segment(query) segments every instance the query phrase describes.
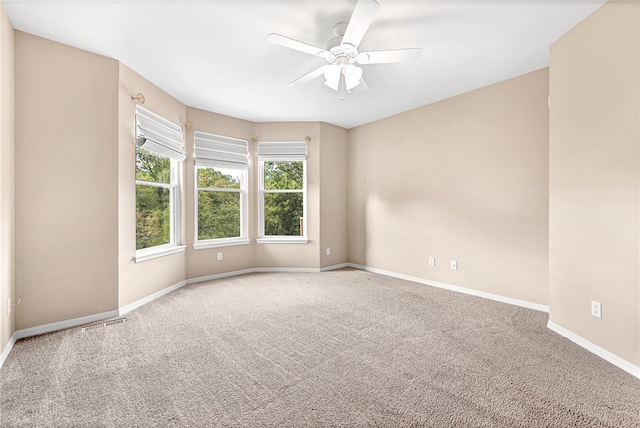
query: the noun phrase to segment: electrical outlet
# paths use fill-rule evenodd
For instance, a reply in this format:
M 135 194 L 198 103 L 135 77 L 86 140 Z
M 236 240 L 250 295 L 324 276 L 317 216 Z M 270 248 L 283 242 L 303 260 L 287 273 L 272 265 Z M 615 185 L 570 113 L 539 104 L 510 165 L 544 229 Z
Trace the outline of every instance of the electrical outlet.
M 433 257 L 429 257 L 429 266 L 435 266 L 435 258 Z
M 602 306 L 600 302 L 595 301 L 591 301 L 591 313 L 594 317 L 601 318 L 602 318 Z
M 450 262 L 450 266 L 451 270 L 457 270 L 457 261 L 455 260 L 451 260 Z
M 223 254 L 222 252 L 218 252 L 217 255 L 217 260 L 219 261 L 223 260 Z
M 326 254 L 327 256 L 331 255 L 331 250 L 330 248 L 326 248 Z

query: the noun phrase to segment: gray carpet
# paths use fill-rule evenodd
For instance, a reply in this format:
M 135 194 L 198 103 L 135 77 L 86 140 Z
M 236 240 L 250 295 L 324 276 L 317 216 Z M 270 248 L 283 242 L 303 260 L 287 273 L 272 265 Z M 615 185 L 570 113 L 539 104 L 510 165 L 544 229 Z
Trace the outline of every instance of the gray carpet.
M 640 427 L 640 381 L 547 329 L 547 314 L 356 270 L 344 270 L 315 274 L 303 273 L 251 274 L 186 286 L 127 315 L 127 322 L 87 332 L 71 329 L 18 341 L 0 372 L 0 427 L 14 427 L 420 427 Z

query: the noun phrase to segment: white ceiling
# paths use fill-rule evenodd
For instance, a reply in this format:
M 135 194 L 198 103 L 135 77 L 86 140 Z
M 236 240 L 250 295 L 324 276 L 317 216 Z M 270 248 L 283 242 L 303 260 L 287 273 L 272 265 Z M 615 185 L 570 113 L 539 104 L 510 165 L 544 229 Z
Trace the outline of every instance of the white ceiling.
M 550 45 L 606 0 L 506 0 L 428 1 L 379 0 L 381 7 L 360 46 L 361 51 L 422 47 L 422 58 L 414 63 L 368 65 L 362 66 L 369 91 L 347 95 L 342 102 L 339 94 L 325 86 L 322 77 L 303 86 L 289 87 L 288 83 L 325 63 L 323 59 L 269 43 L 265 36 L 274 32 L 323 48 L 333 34 L 333 25 L 348 20 L 357 1 L 182 0 L 2 0 L 13 28 L 119 60 L 185 104 L 191 106 L 256 122 L 272 121 L 321 121 L 349 128 L 373 121 L 548 66 Z

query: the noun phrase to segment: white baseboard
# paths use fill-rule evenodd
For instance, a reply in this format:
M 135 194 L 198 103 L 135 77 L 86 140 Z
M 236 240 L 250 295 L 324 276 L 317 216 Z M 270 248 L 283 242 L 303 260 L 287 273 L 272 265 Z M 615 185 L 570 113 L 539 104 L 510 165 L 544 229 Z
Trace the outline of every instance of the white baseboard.
M 0 355 L 0 370 L 9 355 L 18 338 L 17 336 L 17 332 L 14 332 L 9 341 L 5 347 Z
M 186 284 L 190 284 L 218 279 L 228 277 L 240 275 L 247 274 L 255 272 L 255 269 L 245 269 L 241 270 L 228 272 L 210 275 L 199 277 L 193 278 L 186 280 Z
M 7 345 L 0 355 L 0 369 L 17 340 L 23 338 L 51 332 L 114 317 L 121 316 L 188 284 L 208 281 L 227 277 L 259 272 L 263 273 L 274 272 L 322 272 L 349 267 L 396 278 L 488 299 L 549 313 L 548 306 L 443 283 L 352 263 L 343 263 L 321 268 L 253 268 L 193 278 L 180 282 L 116 310 L 43 325 L 15 331 Z M 561 335 L 634 376 L 640 379 L 640 368 L 629 362 L 550 321 L 548 321 L 548 328 Z
M 549 313 L 549 306 L 534 303 L 493 294 L 442 283 L 431 281 L 361 265 L 348 263 L 350 267 L 397 278 L 445 289 L 472 295 L 527 308 Z M 547 327 L 553 331 L 568 339 L 612 364 L 640 379 L 640 367 L 637 366 L 600 347 L 551 321 L 548 321 Z
M 259 267 L 240 270 L 216 274 L 193 278 L 186 280 L 186 284 L 190 284 L 208 281 L 228 277 L 253 273 L 280 273 L 284 272 L 297 273 L 315 273 L 329 271 L 343 268 L 350 267 L 349 262 L 320 268 L 275 268 Z
M 320 268 L 320 272 L 323 272 L 335 270 L 345 268 L 352 267 L 351 264 L 347 263 L 340 263 L 342 264 L 338 264 L 324 267 Z
M 188 283 L 183 280 L 178 283 L 163 289 L 150 295 L 129 304 L 124 306 L 119 309 L 118 314 L 120 316 L 124 315 L 140 307 L 169 293 L 182 287 Z
M 405 280 L 431 286 L 470 295 L 476 296 L 513 305 L 549 313 L 549 306 L 494 294 L 458 286 L 448 284 L 402 274 L 352 263 L 347 263 L 347 266 L 370 272 Z
M 18 339 L 39 335 L 78 326 L 118 316 L 118 310 L 110 311 L 76 318 L 55 322 L 33 327 L 17 330 L 15 333 Z
M 253 269 L 253 272 L 262 273 L 278 273 L 276 272 L 283 273 L 315 273 L 320 272 L 320 268 L 277 268 L 258 267 Z
M 328 270 L 336 269 L 349 266 L 345 263 L 328 267 L 322 269 L 316 268 L 253 268 L 215 274 L 200 277 L 192 278 L 182 281 L 136 301 L 125 306 L 119 309 L 118 314 L 120 316 L 124 315 L 167 294 L 176 290 L 186 285 L 196 283 L 208 281 L 222 278 L 258 272 L 262 273 L 273 272 L 311 272 L 313 273 Z
M 61 321 L 60 321 L 23 329 L 16 330 L 0 355 L 0 368 L 1 368 L 17 340 L 24 338 L 35 336 L 74 327 L 118 316 L 118 310 L 105 312 Z
M 559 325 L 549 320 L 547 326 L 551 330 L 568 339 L 585 349 L 623 370 L 640 379 L 640 367 L 633 364 L 628 361 L 621 358 L 607 350 L 589 341 Z
M 343 263 L 320 268 L 275 268 L 259 267 L 210 275 L 188 279 L 168 287 L 122 307 L 117 310 L 48 324 L 25 329 L 18 330 L 13 334 L 12 339 L 5 348 L 0 356 L 0 367 L 9 354 L 16 340 L 37 335 L 77 326 L 93 322 L 124 315 L 186 285 L 201 282 L 251 273 L 268 273 L 277 272 L 316 273 L 350 267 L 411 281 L 476 295 L 491 298 L 509 303 L 517 304 L 515 300 L 454 286 L 432 282 L 421 279 L 378 269 L 350 263 Z
M 268 273 L 296 272 L 309 273 L 316 273 L 329 271 L 347 267 L 351 265 L 348 263 L 339 264 L 318 268 L 264 268 L 259 267 L 253 269 L 253 272 Z

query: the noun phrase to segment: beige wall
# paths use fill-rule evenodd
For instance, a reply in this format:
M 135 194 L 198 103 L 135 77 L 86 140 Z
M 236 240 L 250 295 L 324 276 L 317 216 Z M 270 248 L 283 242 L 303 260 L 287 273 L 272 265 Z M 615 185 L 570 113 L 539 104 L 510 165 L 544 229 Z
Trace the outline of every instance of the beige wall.
M 279 141 L 302 140 L 309 135 L 307 168 L 308 188 L 307 198 L 308 208 L 307 224 L 309 244 L 256 244 L 258 215 L 257 183 L 256 168 L 249 169 L 249 236 L 252 240 L 251 244 L 193 251 L 191 245 L 194 241 L 193 161 L 189 160 L 186 165 L 186 196 L 187 256 L 187 278 L 191 279 L 216 274 L 254 268 L 315 268 L 347 262 L 346 206 L 346 130 L 334 126 L 314 122 L 292 123 L 254 123 L 189 107 L 187 111 L 188 120 L 193 123 L 193 129 L 187 131 L 187 143 L 189 159 L 193 157 L 193 132 L 197 130 L 249 140 L 250 164 L 255 166 L 256 143 L 252 141 L 254 137 L 261 141 Z M 223 261 L 216 261 L 216 252 L 223 252 Z M 326 256 L 325 247 L 331 247 L 332 255 Z
M 185 166 L 186 198 L 186 243 L 188 244 L 186 257 L 186 275 L 188 279 L 199 278 L 217 274 L 253 268 L 255 264 L 255 257 L 256 245 L 254 239 L 249 245 L 243 245 L 194 250 L 192 246 L 195 240 L 194 161 L 194 132 L 199 131 L 237 138 L 244 139 L 249 142 L 250 160 L 251 165 L 255 165 L 255 144 L 250 141 L 254 135 L 254 123 L 193 108 L 187 108 L 187 119 L 192 122 L 193 128 L 186 132 L 186 145 L 188 157 Z M 251 199 L 248 205 L 248 235 L 251 239 L 256 237 L 256 225 L 257 213 L 255 200 Z M 255 168 L 250 167 L 248 175 L 248 195 L 254 195 L 256 188 Z M 215 258 L 218 252 L 223 252 L 223 258 L 220 262 Z
M 16 328 L 26 328 L 121 308 L 188 279 L 258 267 L 315 268 L 320 267 L 320 140 L 319 123 L 279 123 L 257 124 L 187 107 L 124 65 L 112 60 L 30 35 L 18 32 L 16 68 L 20 75 L 16 90 L 20 92 L 16 126 L 20 129 L 17 138 L 20 173 L 17 177 L 17 209 L 21 219 L 15 227 L 18 238 L 17 284 L 24 298 Z M 308 244 L 257 244 L 196 251 L 191 248 L 194 239 L 193 178 L 193 133 L 195 129 L 248 139 L 275 140 L 298 140 L 311 136 L 308 152 Z M 145 96 L 145 107 L 179 124 L 191 121 L 195 128 L 185 131 L 185 143 L 188 159 L 184 166 L 181 242 L 188 246 L 185 252 L 135 263 L 135 104 L 130 97 L 139 92 Z M 257 238 L 257 217 L 256 176 L 251 168 L 249 180 L 251 193 L 249 221 L 249 238 Z M 344 144 L 345 131 L 325 125 L 334 147 Z M 342 244 L 327 231 L 328 240 L 335 243 L 338 259 L 346 262 L 346 239 Z M 58 183 L 53 191 L 40 192 L 41 171 L 47 176 L 47 183 Z M 85 245 L 97 235 L 98 249 L 95 253 L 86 250 Z M 340 189 L 327 190 L 328 200 L 339 198 Z M 78 119 L 82 125 L 79 130 L 67 124 Z M 92 94 L 78 102 L 77 92 Z M 257 149 L 252 142 L 250 148 L 252 163 Z M 215 252 L 224 253 L 223 261 L 215 261 Z M 91 177 L 85 183 L 76 177 L 84 175 Z M 94 184 L 99 186 L 101 193 L 91 192 Z M 45 66 L 55 58 L 57 67 Z M 42 208 L 49 215 L 42 219 Z
M 10 339 L 15 329 L 15 307 L 9 315 L 6 307 L 9 297 L 15 302 L 15 292 L 14 287 L 15 275 L 14 210 L 15 204 L 14 131 L 14 36 L 12 27 L 0 2 L 0 353 L 4 350 Z
M 389 271 L 545 305 L 548 301 L 548 110 L 547 103 L 548 69 L 543 69 L 529 74 L 350 130 L 348 160 L 349 262 Z M 449 260 L 458 260 L 458 271 L 449 268 Z M 428 257 L 436 257 L 436 266 L 428 266 Z
M 254 129 L 255 137 L 260 141 L 302 141 L 308 136 L 312 139 L 307 145 L 307 236 L 310 241 L 306 244 L 278 244 L 272 243 L 256 244 L 256 267 L 265 268 L 320 268 L 320 216 L 320 124 L 316 122 L 299 122 L 297 123 L 256 123 Z M 254 194 L 249 204 L 258 204 L 258 195 Z
M 186 124 L 186 107 L 179 102 L 123 64 L 119 65 L 119 89 L 117 93 L 119 110 L 118 145 L 118 171 L 117 175 L 118 185 L 118 222 L 111 232 L 119 238 L 118 283 L 119 308 L 125 306 L 170 286 L 177 284 L 185 280 L 185 252 L 165 256 L 137 263 L 134 260 L 136 250 L 135 141 L 135 103 L 130 97 L 142 92 L 146 100 L 143 106 L 177 124 Z M 181 232 L 183 244 L 186 231 L 183 220 Z M 183 200 L 181 215 L 184 220 L 186 214 L 184 201 Z M 184 198 L 185 182 L 181 187 L 181 194 Z
M 640 5 L 636 2 L 608 2 L 554 44 L 551 49 L 550 95 L 550 287 L 551 321 L 636 365 L 640 365 L 640 197 L 639 133 L 640 119 Z M 602 302 L 602 320 L 590 315 L 590 300 Z
M 326 267 L 348 262 L 347 209 L 347 133 L 345 129 L 323 123 L 320 123 L 320 211 L 319 215 L 320 219 L 320 267 Z M 330 255 L 326 254 L 326 248 L 330 248 Z
M 117 309 L 117 168 L 117 107 L 118 62 L 21 32 L 15 32 L 15 108 L 16 204 L 15 208 L 16 270 L 16 293 L 24 299 L 16 311 L 16 328 L 20 329 Z
M 640 364 L 640 70 L 640 6 L 636 3 L 608 3 L 552 46 L 551 71 L 544 69 L 348 131 L 323 123 L 253 123 L 187 107 L 121 63 L 13 30 L 0 6 L 0 268 L 0 349 L 4 348 L 14 330 L 115 310 L 188 279 L 251 268 L 319 268 L 347 262 L 551 306 L 551 320 L 634 364 Z M 258 244 L 193 251 L 193 130 L 263 141 L 300 140 L 308 136 L 308 244 Z M 147 108 L 177 123 L 193 122 L 194 128 L 185 132 L 188 159 L 184 166 L 182 239 L 187 251 L 135 264 L 135 194 L 134 93 L 144 93 Z M 249 237 L 257 238 L 257 176 L 250 170 Z M 10 317 L 6 315 L 6 298 L 22 295 L 23 301 Z M 603 302 L 603 320 L 588 315 L 591 299 Z M 458 260 L 458 271 L 448 269 L 451 259 Z M 250 143 L 251 162 L 255 161 L 256 144 Z M 547 102 L 550 85 L 552 101 L 550 120 Z M 436 257 L 436 267 L 428 267 L 429 256 Z M 224 261 L 214 260 L 220 250 Z

